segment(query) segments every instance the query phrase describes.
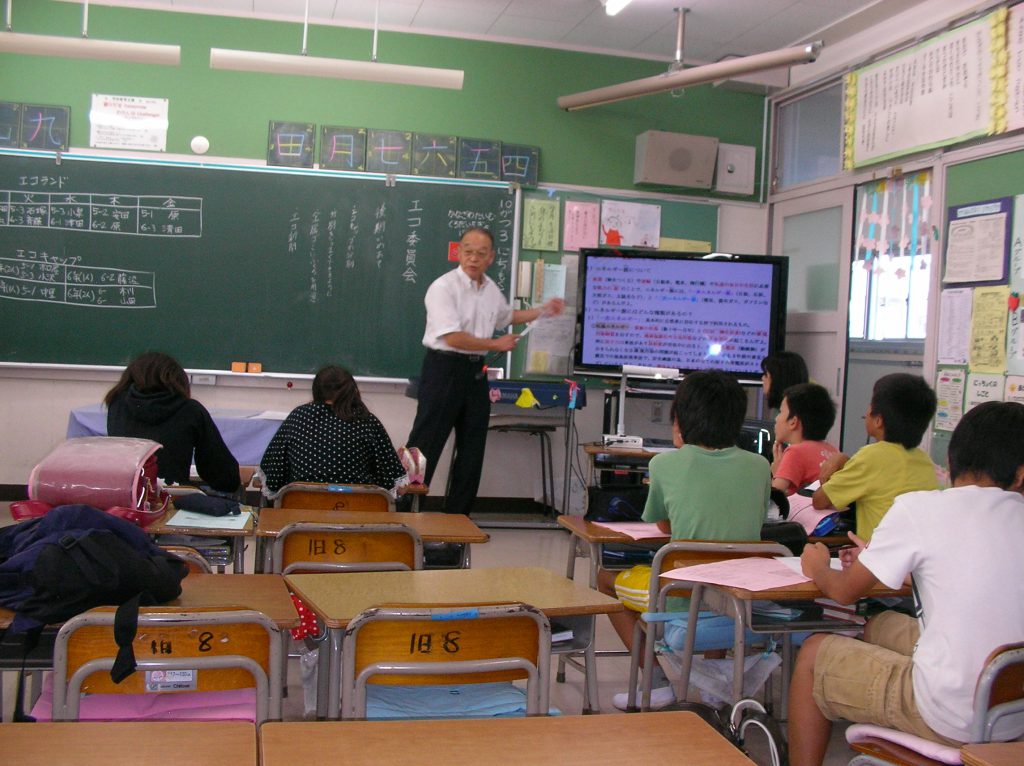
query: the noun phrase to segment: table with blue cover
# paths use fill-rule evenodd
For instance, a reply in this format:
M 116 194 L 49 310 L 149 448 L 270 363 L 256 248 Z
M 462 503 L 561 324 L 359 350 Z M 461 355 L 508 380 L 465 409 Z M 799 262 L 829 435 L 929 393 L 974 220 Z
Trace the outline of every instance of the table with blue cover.
M 259 465 L 266 447 L 282 423 L 281 417 L 267 417 L 261 410 L 210 408 L 209 412 L 229 449 L 240 465 Z M 71 410 L 66 435 L 70 438 L 107 435 L 107 408 L 101 404 L 93 404 Z

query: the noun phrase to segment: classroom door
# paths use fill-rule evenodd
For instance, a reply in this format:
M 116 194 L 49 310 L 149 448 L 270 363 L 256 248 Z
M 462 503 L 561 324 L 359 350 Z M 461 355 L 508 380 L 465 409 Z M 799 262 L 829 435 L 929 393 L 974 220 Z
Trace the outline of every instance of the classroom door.
M 811 378 L 829 389 L 840 410 L 828 441 L 838 445 L 841 431 L 847 350 L 849 297 L 849 275 L 852 241 L 853 187 L 822 192 L 774 203 L 772 215 L 771 254 L 789 256 L 789 273 L 786 348 L 802 355 L 807 363 Z

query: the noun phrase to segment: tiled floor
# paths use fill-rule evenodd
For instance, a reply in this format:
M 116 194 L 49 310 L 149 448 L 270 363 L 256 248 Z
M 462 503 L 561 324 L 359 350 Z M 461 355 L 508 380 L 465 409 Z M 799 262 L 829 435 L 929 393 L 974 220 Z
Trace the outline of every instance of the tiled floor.
M 472 553 L 473 568 L 504 566 L 541 566 L 559 573 L 564 573 L 570 536 L 561 530 L 513 529 L 488 529 L 492 539 L 489 543 L 474 546 Z M 598 683 L 601 714 L 619 714 L 612 704 L 612 696 L 625 689 L 628 670 L 628 658 L 624 656 L 599 656 L 598 661 Z M 580 714 L 583 682 L 581 674 L 568 668 L 565 683 L 552 683 L 551 703 L 567 714 Z M 303 718 L 303 697 L 298 660 L 292 660 L 289 670 L 289 692 L 285 705 L 285 720 L 294 720 Z M 825 764 L 831 766 L 846 764 L 852 755 L 843 739 L 841 726 L 837 725 Z M 621 650 L 622 646 L 606 618 L 599 617 L 597 623 L 597 651 Z M 3 711 L 10 712 L 16 674 L 7 672 L 4 676 Z M 577 579 L 585 583 L 589 563 L 584 559 L 577 559 Z M 769 762 L 759 750 L 758 743 L 754 742 L 752 747 L 754 759 L 760 764 Z M 252 571 L 251 545 L 247 558 L 247 571 Z

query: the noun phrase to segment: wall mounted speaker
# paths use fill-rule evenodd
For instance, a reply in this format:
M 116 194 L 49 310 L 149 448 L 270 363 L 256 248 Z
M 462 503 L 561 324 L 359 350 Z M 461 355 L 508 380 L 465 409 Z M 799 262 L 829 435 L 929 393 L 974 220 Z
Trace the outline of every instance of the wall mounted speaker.
M 714 175 L 719 139 L 712 137 L 651 130 L 636 136 L 634 183 L 710 189 Z

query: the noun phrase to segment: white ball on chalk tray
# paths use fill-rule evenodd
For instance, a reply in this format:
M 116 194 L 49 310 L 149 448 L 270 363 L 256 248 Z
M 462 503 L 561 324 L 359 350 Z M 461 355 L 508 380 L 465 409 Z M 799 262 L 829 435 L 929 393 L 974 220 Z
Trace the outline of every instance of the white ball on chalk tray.
M 209 140 L 204 136 L 198 135 L 193 137 L 190 145 L 193 152 L 197 154 L 204 154 L 209 150 L 210 146 Z

